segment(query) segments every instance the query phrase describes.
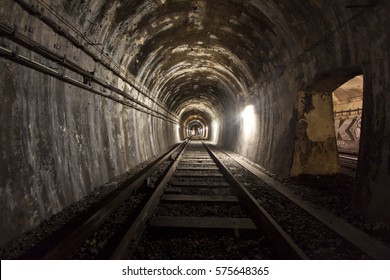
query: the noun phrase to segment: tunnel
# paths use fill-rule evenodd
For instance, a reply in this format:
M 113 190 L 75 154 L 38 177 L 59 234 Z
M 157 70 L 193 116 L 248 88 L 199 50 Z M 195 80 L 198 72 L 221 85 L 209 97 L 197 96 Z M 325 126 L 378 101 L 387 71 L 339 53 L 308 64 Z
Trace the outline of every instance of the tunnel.
M 355 77 L 361 81 L 359 123 L 359 141 L 355 149 L 358 160 L 351 204 L 354 211 L 366 220 L 390 224 L 390 57 L 390 2 L 383 0 L 276 1 L 272 0 L 71 0 L 62 1 L 41 0 L 0 0 L 0 156 L 1 246 L 30 230 L 45 220 L 136 166 L 161 154 L 171 146 L 193 135 L 199 136 L 239 155 L 283 179 L 306 174 L 322 176 L 340 173 L 338 139 L 342 129 L 351 127 L 335 116 L 334 102 L 341 100 L 342 93 L 331 96 L 338 88 Z M 343 104 L 350 102 L 351 96 L 344 95 Z

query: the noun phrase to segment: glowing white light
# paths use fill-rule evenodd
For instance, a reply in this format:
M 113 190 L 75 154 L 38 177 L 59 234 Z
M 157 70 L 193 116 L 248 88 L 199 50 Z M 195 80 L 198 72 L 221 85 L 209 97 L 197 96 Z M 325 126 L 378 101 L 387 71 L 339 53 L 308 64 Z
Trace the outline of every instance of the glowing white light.
M 212 136 L 211 141 L 215 143 L 216 143 L 219 137 L 219 123 L 215 120 L 213 120 L 212 125 Z
M 247 119 L 252 118 L 254 114 L 254 106 L 252 105 L 248 105 L 248 107 L 247 105 L 242 113 L 242 117 L 245 119 L 243 120 Z
M 249 137 L 253 129 L 255 122 L 255 107 L 252 105 L 247 105 L 241 115 L 243 120 L 244 137 Z
M 180 141 L 181 138 L 180 133 L 180 125 L 177 124 L 176 127 L 176 133 L 177 141 Z

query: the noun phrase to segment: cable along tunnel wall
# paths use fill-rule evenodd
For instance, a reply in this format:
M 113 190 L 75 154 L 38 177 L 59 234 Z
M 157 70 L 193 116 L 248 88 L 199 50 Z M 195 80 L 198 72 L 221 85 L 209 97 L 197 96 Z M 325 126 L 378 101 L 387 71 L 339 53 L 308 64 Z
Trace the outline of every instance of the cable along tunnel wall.
M 20 15 L 16 20 L 10 11 L 2 10 L 1 20 L 0 92 L 1 98 L 0 122 L 2 155 L 0 162 L 2 171 L 0 175 L 1 223 L 0 245 L 30 229 L 67 206 L 76 202 L 114 177 L 122 174 L 138 164 L 161 153 L 179 140 L 176 127 L 179 120 L 171 113 L 145 95 L 132 81 L 127 82 L 119 70 L 107 66 L 113 63 L 98 60 L 81 47 L 85 42 L 79 37 L 78 45 L 65 36 L 19 6 L 8 3 L 7 8 Z M 85 69 L 85 73 L 93 72 L 92 77 L 84 76 L 76 69 Z
M 388 162 L 389 111 L 385 102 L 389 97 L 389 70 L 388 1 L 374 1 L 372 5 L 351 7 L 347 1 L 332 1 L 329 9 L 324 7 L 321 1 L 310 1 L 300 6 L 294 1 L 283 3 L 276 1 L 201 1 L 195 6 L 192 1 L 74 1 L 2 0 L 1 19 L 13 36 L 21 34 L 64 58 L 61 63 L 48 59 L 45 53 L 38 53 L 9 39 L 0 38 L 1 52 L 14 60 L 29 60 L 45 65 L 44 69 L 56 75 L 51 77 L 1 57 L 1 108 L 0 119 L 2 156 L 1 193 L 3 242 L 21 233 L 86 194 L 112 177 L 160 152 L 178 140 L 175 115 L 195 113 L 199 106 L 190 104 L 195 100 L 218 127 L 218 135 L 211 135 L 219 144 L 244 156 L 280 176 L 289 176 L 294 156 L 294 142 L 297 122 L 298 94 L 318 79 L 343 69 L 358 66 L 362 68 L 365 76 L 365 110 L 362 117 L 361 149 L 354 203 L 356 211 L 371 219 L 390 221 L 387 205 L 390 200 Z M 240 114 L 249 103 L 255 106 L 253 128 L 246 129 Z M 65 61 L 84 67 L 85 73 L 76 72 L 64 66 Z M 107 82 L 106 86 L 98 83 L 94 77 Z M 130 101 L 122 92 L 132 96 L 135 100 Z M 63 74 L 70 83 L 60 81 Z M 64 26 L 64 21 L 71 22 L 73 26 Z M 100 94 L 91 93 L 90 86 Z

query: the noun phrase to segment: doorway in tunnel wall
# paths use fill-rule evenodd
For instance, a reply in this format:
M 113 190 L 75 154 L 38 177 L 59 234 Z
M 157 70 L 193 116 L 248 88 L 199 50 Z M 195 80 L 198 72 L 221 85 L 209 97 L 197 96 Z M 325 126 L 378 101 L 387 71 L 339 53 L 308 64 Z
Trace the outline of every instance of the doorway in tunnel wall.
M 294 158 L 291 170 L 291 176 L 297 176 L 301 174 L 324 175 L 330 175 L 343 171 L 347 167 L 352 176 L 356 169 L 361 127 L 363 79 L 361 67 L 352 67 L 354 68 L 340 69 L 331 72 L 323 73 L 314 78 L 311 83 L 302 90 L 298 91 L 296 136 Z
M 359 146 L 361 131 L 361 120 L 363 108 L 363 75 L 358 75 L 345 83 L 339 87 L 332 93 L 336 136 L 339 154 L 351 155 L 353 157 L 357 157 L 359 153 Z

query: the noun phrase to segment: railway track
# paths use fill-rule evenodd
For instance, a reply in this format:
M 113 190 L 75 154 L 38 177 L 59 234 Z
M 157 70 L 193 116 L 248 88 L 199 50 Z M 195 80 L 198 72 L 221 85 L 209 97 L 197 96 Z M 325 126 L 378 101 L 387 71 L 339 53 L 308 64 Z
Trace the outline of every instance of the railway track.
M 140 258 L 171 258 L 190 259 L 197 255 L 201 258 L 209 258 L 200 252 L 198 247 L 212 246 L 210 235 L 226 241 L 212 251 L 213 257 L 226 258 L 226 254 L 230 254 L 229 258 L 244 257 L 235 255 L 235 252 L 229 252 L 223 245 L 229 244 L 239 251 L 244 247 L 252 246 L 252 250 L 261 250 L 264 234 L 272 238 L 274 248 L 270 249 L 263 246 L 264 251 L 272 251 L 275 247 L 276 255 L 271 254 L 273 258 L 306 259 L 307 257 L 295 243 L 263 208 L 257 202 L 208 147 L 199 141 L 193 141 L 186 148 L 171 168 L 139 215 L 136 221 L 126 234 L 111 257 L 115 259 Z M 251 237 L 238 242 L 238 238 L 232 241 L 232 235 L 238 237 L 252 230 Z M 269 254 L 261 257 L 270 258 Z M 150 218 L 150 223 L 144 224 Z M 141 233 L 144 234 L 139 242 Z M 201 242 L 208 239 L 205 244 Z
M 4 258 L 29 259 L 52 259 L 107 258 L 107 255 L 116 245 L 115 239 L 120 232 L 127 228 L 126 223 L 131 223 L 134 214 L 129 215 L 129 213 L 136 213 L 139 207 L 145 199 L 147 199 L 152 185 L 158 182 L 162 172 L 172 163 L 177 155 L 186 146 L 186 141 L 179 145 L 174 146 L 164 154 L 157 158 L 130 178 L 121 183 L 118 188 L 103 197 L 82 211 L 77 213 L 70 218 L 66 218 L 64 222 L 59 222 L 47 235 L 37 238 L 33 238 L 39 240 L 27 248 L 13 248 L 9 249 Z M 16 254 L 12 251 L 21 251 Z M 94 237 L 99 236 L 99 239 Z
M 115 191 L 98 203 L 44 239 L 18 258 L 27 259 L 206 259 L 212 258 L 221 259 L 231 258 L 270 259 L 336 259 L 390 259 L 390 249 L 329 213 L 294 196 L 279 183 L 235 155 L 228 153 L 210 145 L 205 145 L 202 141 L 193 139 L 184 142 L 154 161 Z
M 349 154 L 339 153 L 339 160 L 340 166 L 350 169 L 355 171 L 357 167 L 358 157 L 355 155 Z
M 236 173 L 243 177 L 248 189 L 251 193 L 277 221 L 296 242 L 311 259 L 390 259 L 390 248 L 381 242 L 324 209 L 297 196 L 280 182 L 276 180 L 236 155 L 222 150 L 218 148 L 219 157 L 229 166 L 236 170 Z M 306 230 L 297 230 L 298 228 L 304 229 Z

